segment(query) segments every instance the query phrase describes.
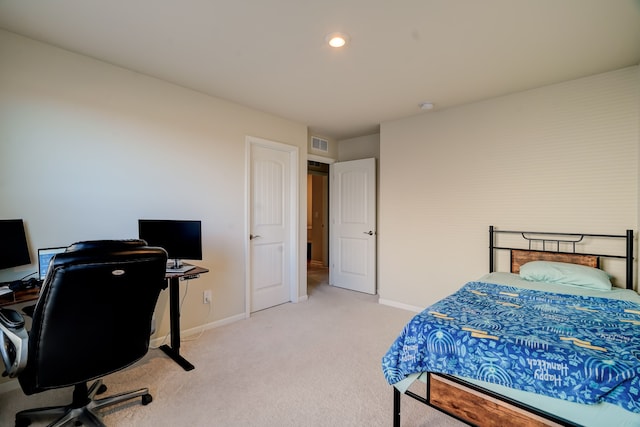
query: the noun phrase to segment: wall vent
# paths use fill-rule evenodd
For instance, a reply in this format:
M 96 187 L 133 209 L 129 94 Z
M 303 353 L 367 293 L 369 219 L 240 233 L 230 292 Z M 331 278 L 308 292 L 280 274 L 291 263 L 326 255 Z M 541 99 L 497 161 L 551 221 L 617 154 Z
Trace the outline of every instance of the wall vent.
M 312 149 L 324 152 L 328 152 L 328 141 L 324 139 L 314 136 L 312 136 Z

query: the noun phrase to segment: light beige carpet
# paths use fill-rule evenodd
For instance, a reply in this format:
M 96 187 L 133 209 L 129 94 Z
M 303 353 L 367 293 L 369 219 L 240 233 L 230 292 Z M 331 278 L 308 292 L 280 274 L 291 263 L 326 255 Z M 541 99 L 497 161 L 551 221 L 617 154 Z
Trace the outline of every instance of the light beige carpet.
M 413 313 L 378 304 L 377 297 L 332 287 L 326 284 L 322 271 L 310 275 L 308 301 L 296 304 L 286 304 L 256 313 L 248 319 L 207 331 L 193 341 L 186 337 L 181 349 L 182 354 L 197 367 L 194 371 L 186 372 L 159 350 L 151 350 L 145 358 L 130 368 L 105 378 L 108 394 L 148 386 L 155 400 L 146 407 L 137 401 L 108 411 L 103 419 L 110 426 L 392 426 L 392 388 L 385 382 L 380 365 L 381 357 Z M 25 408 L 65 403 L 70 400 L 70 388 L 26 397 L 18 390 L 0 394 L 0 426 L 12 426 L 14 412 Z M 402 426 L 460 426 L 458 422 L 403 395 Z

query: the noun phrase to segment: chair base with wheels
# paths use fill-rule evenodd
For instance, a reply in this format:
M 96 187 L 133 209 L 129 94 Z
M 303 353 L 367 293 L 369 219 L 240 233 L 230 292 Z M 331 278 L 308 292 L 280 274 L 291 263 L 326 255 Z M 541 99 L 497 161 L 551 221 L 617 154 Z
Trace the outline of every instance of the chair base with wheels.
M 17 413 L 15 417 L 15 427 L 28 427 L 32 421 L 45 419 L 58 418 L 48 427 L 60 427 L 72 422 L 75 423 L 70 425 L 81 425 L 89 427 L 101 427 L 105 426 L 100 416 L 94 411 L 140 397 L 144 406 L 152 402 L 152 397 L 147 388 L 123 393 L 95 400 L 95 396 L 103 393 L 108 389 L 99 379 L 88 388 L 86 383 L 78 384 L 74 387 L 73 402 L 68 405 L 29 409 Z

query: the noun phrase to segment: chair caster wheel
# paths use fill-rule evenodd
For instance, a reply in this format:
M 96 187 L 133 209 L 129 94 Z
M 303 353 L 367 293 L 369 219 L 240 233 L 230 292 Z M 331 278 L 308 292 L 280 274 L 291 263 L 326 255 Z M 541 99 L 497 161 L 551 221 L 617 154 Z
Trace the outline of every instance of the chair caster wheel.
M 105 384 L 101 384 L 98 388 L 97 392 L 95 393 L 99 395 L 105 393 L 107 390 L 107 386 Z
M 145 406 L 152 402 L 153 399 L 151 394 L 146 394 L 142 396 L 142 405 L 146 405 Z

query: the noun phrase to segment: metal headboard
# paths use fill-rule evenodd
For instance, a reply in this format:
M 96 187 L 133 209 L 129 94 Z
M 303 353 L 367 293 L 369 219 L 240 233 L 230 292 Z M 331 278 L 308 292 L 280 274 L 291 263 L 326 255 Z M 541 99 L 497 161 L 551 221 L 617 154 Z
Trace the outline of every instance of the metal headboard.
M 497 230 L 494 226 L 489 226 L 489 272 L 495 272 L 495 250 L 502 250 L 522 249 L 523 248 L 497 246 L 494 244 L 496 234 L 520 234 L 528 243 L 530 251 L 534 242 L 542 243 L 543 251 L 551 251 L 546 249 L 547 245 L 551 244 L 555 245 L 555 252 L 561 253 L 560 248 L 562 244 L 569 245 L 572 247 L 572 252 L 563 252 L 566 253 L 576 253 L 576 244 L 582 241 L 585 237 L 589 237 L 611 239 L 625 239 L 626 247 L 626 255 L 612 254 L 584 253 L 584 255 L 589 255 L 608 258 L 626 259 L 626 289 L 633 289 L 633 241 L 634 239 L 633 230 L 626 230 L 626 234 L 621 235 L 575 233 L 542 232 L 530 231 Z

